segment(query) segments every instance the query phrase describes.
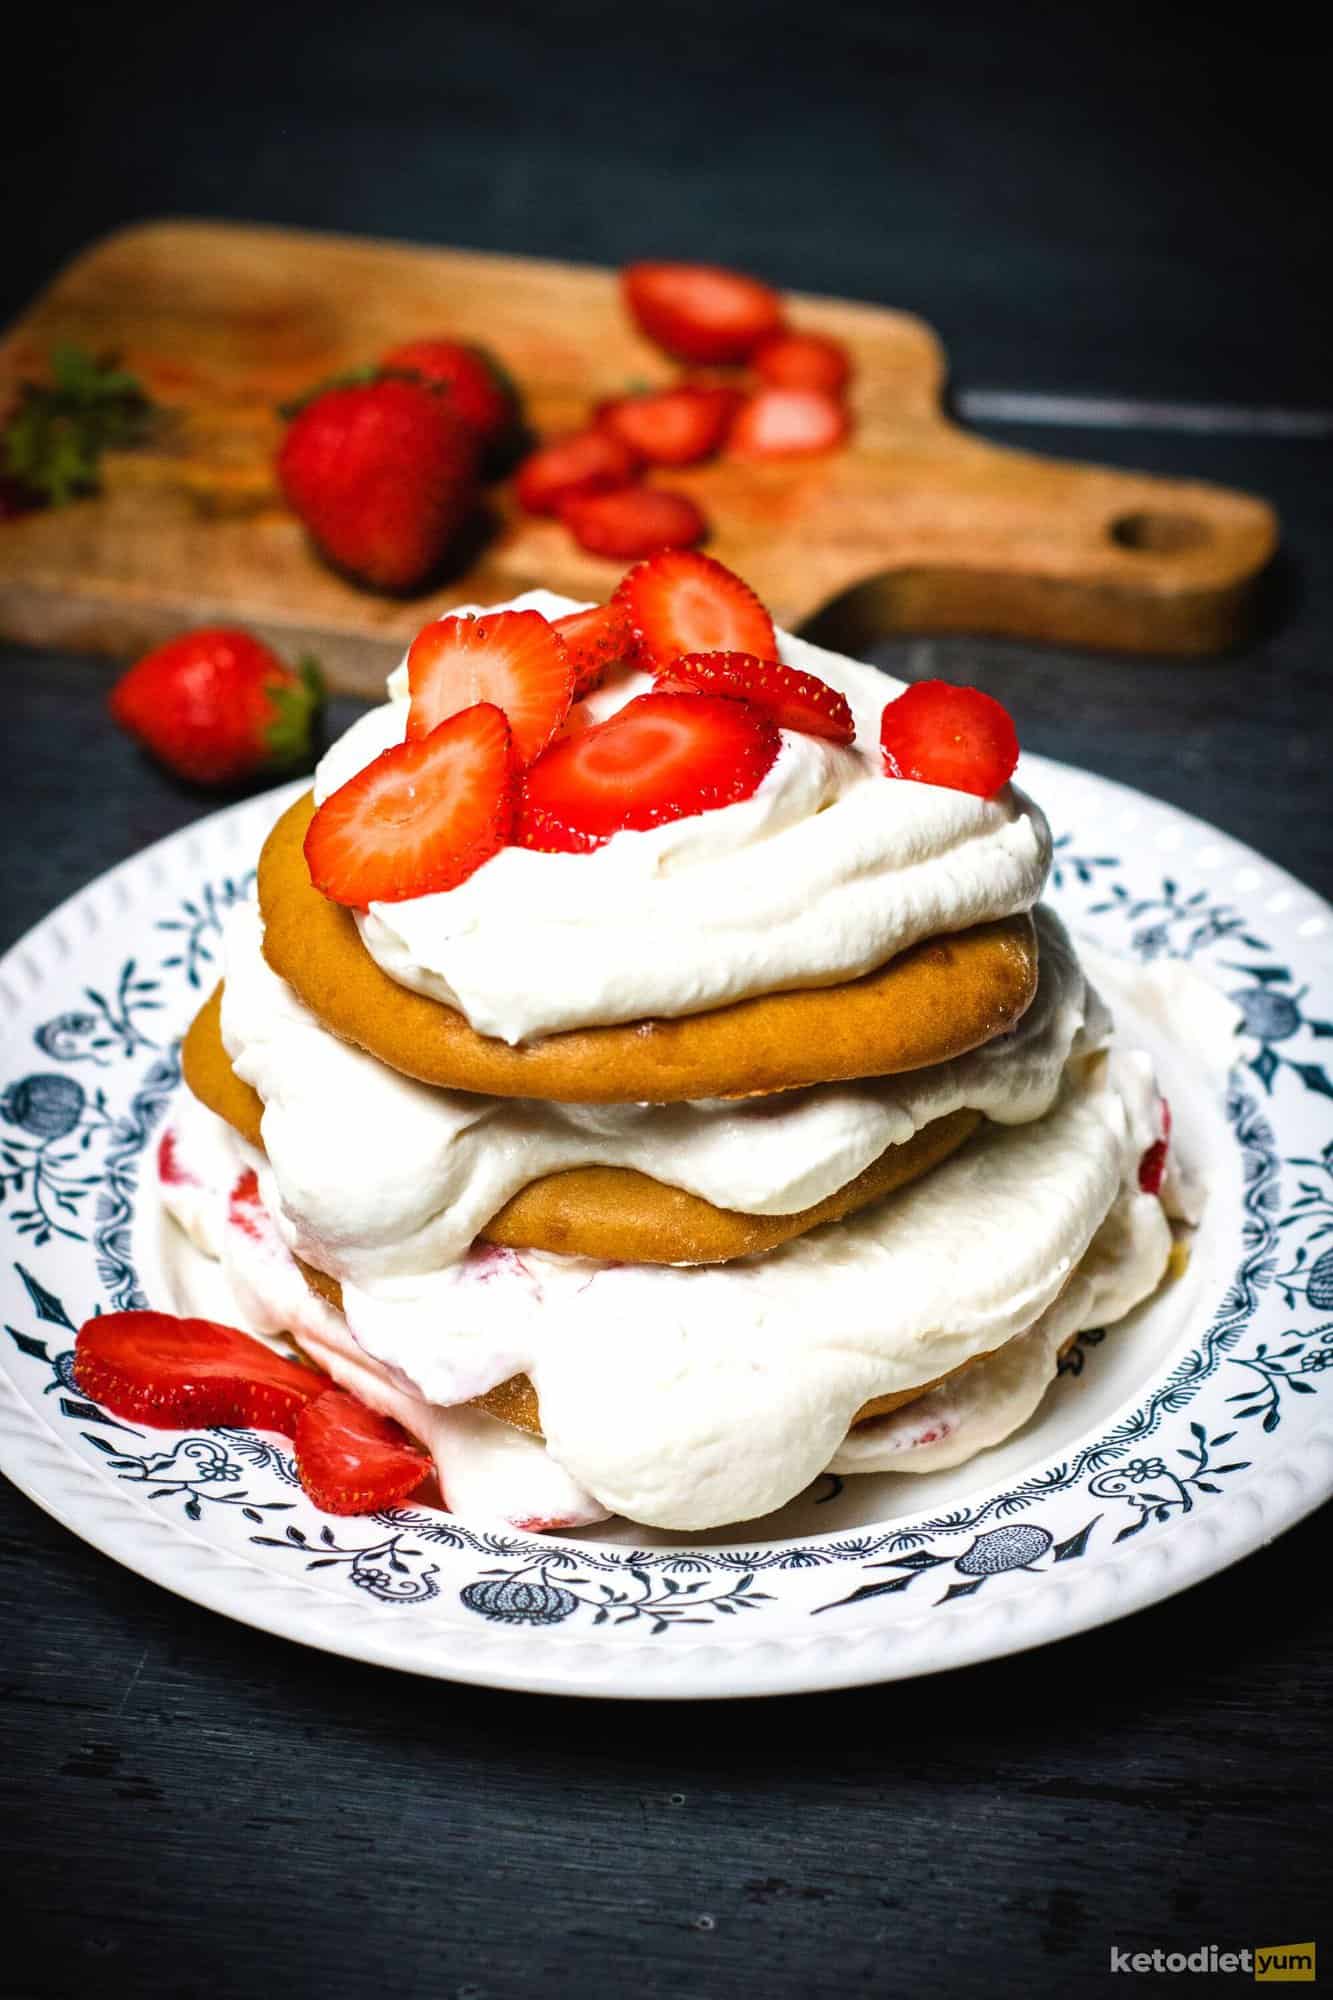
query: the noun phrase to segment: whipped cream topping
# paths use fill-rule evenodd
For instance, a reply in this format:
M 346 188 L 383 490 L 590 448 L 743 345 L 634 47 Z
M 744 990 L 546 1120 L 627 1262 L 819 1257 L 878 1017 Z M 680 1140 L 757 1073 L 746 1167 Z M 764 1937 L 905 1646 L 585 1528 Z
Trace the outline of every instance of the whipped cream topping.
M 606 1519 L 609 1511 L 564 1470 L 542 1441 L 465 1405 L 449 1407 L 430 1403 L 397 1368 L 372 1358 L 355 1341 L 345 1319 L 309 1290 L 267 1209 L 247 1199 L 242 1207 L 228 1198 L 243 1172 L 261 1167 L 263 1159 L 186 1092 L 159 1160 L 172 1166 L 159 1182 L 162 1203 L 198 1250 L 221 1266 L 216 1277 L 196 1260 L 170 1259 L 177 1309 L 246 1325 L 264 1337 L 288 1334 L 334 1381 L 402 1424 L 433 1456 L 444 1503 L 453 1511 L 537 1532 L 589 1525 Z M 903 1409 L 849 1431 L 826 1469 L 836 1473 L 927 1472 L 958 1464 L 1006 1438 L 1034 1413 L 1054 1377 L 1060 1348 L 1086 1326 L 1113 1324 L 1151 1291 L 1159 1278 L 1169 1237 L 1161 1203 L 1125 1186 L 1080 1264 L 1046 1312 L 1028 1329 Z
M 545 854 L 508 846 L 450 892 L 372 906 L 358 919 L 364 943 L 382 969 L 399 983 L 457 1007 L 477 1031 L 515 1044 L 558 1030 L 698 1012 L 759 993 L 833 984 L 868 972 L 919 940 L 1031 908 L 1040 895 L 1050 859 L 1050 834 L 1040 810 L 1012 785 L 992 800 L 884 777 L 879 744 L 881 711 L 905 684 L 863 664 L 779 633 L 780 656 L 844 693 L 856 718 L 856 742 L 848 749 L 799 733 L 783 732 L 780 754 L 751 799 L 652 830 L 621 832 L 589 855 Z M 390 701 L 363 717 L 327 752 L 316 772 L 315 797 L 321 801 L 405 734 L 409 702 L 402 666 L 389 678 Z M 588 712 L 599 721 L 652 684 L 642 673 L 623 672 L 588 699 Z M 574 601 L 536 590 L 512 601 L 553 619 L 583 607 Z
M 931 1380 L 1031 1327 L 1058 1297 L 1121 1195 L 1136 1186 L 1138 1160 L 1159 1131 L 1158 1098 L 1148 1057 L 1116 1048 L 1071 1062 L 1055 1107 L 1032 1124 L 989 1127 L 943 1165 L 886 1201 L 758 1257 L 713 1267 L 618 1265 L 478 1245 L 457 1264 L 360 1283 L 343 1279 L 344 1310 L 356 1342 L 433 1404 L 461 1403 L 521 1371 L 534 1380 L 549 1452 L 602 1506 L 647 1524 L 688 1530 L 754 1518 L 785 1502 L 828 1463 L 866 1399 Z M 1141 1297 L 1159 1280 L 1168 1249 L 1165 1229 L 1136 1264 L 1131 1290 Z M 260 1175 L 264 1197 L 289 1245 L 307 1257 L 313 1248 L 293 1231 L 271 1168 Z
M 158 1158 L 158 1189 L 163 1206 L 214 1270 L 189 1257 L 168 1258 L 178 1310 L 243 1326 L 264 1339 L 289 1336 L 326 1375 L 372 1408 L 400 1423 L 432 1456 L 444 1504 L 452 1511 L 531 1532 L 586 1526 L 607 1519 L 607 1511 L 562 1470 L 538 1439 L 498 1421 L 483 1410 L 429 1405 L 401 1376 L 359 1349 L 342 1315 L 311 1291 L 262 1202 L 235 1200 L 243 1174 L 262 1165 L 262 1157 L 185 1092 Z
M 263 1137 L 283 1215 L 301 1255 L 341 1279 L 371 1288 L 383 1278 L 423 1276 L 464 1256 L 484 1225 L 518 1189 L 546 1174 L 586 1165 L 630 1167 L 729 1209 L 757 1215 L 793 1214 L 833 1194 L 884 1152 L 949 1112 L 966 1106 L 1008 1125 L 1037 1119 L 1052 1106 L 1068 1060 L 1104 1043 L 1110 1018 L 1081 971 L 1058 917 L 1039 910 L 1040 976 L 1037 997 L 1012 1031 L 953 1061 L 901 1076 L 822 1086 L 760 1098 L 658 1105 L 584 1105 L 498 1099 L 437 1089 L 407 1078 L 328 1032 L 263 958 L 261 918 L 253 902 L 231 912 L 226 928 L 222 1034 L 236 1071 L 264 1099 Z
M 1131 1186 L 1124 1186 L 1080 1264 L 1054 1302 L 1031 1327 L 909 1405 L 851 1429 L 827 1468 L 837 1474 L 901 1471 L 925 1473 L 955 1466 L 1012 1435 L 1035 1412 L 1055 1375 L 1061 1348 L 1083 1329 L 1115 1325 L 1156 1288 L 1170 1254 L 1172 1238 L 1164 1202 Z

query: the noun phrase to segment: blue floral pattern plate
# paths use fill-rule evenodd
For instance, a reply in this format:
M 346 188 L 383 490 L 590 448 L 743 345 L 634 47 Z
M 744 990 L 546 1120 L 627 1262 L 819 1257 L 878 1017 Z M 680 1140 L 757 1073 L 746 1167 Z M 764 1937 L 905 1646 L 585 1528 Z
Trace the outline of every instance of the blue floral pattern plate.
M 178 1039 L 215 976 L 220 919 L 247 887 L 257 849 L 292 788 L 223 811 L 107 874 L 33 930 L 0 964 L 0 1290 L 0 1467 L 41 1506 L 116 1560 L 199 1603 L 302 1642 L 414 1672 L 521 1689 L 630 1697 L 705 1697 L 811 1690 L 888 1679 L 1002 1654 L 1096 1625 L 1172 1593 L 1246 1555 L 1315 1506 L 1333 1486 L 1333 912 L 1307 889 L 1212 827 L 1095 777 L 1032 757 L 1022 773 L 1058 832 L 1051 896 L 1077 934 L 1127 958 L 1183 960 L 1233 998 L 1245 1025 L 1225 1101 L 1186 1105 L 1193 1146 L 1213 1163 L 1211 1195 L 1185 1277 L 1109 1333 L 1083 1336 L 1038 1415 L 1016 1438 L 951 1473 L 841 1480 L 828 1476 L 772 1520 L 701 1538 L 653 1533 L 624 1524 L 547 1540 L 417 1506 L 333 1521 L 301 1495 L 285 1440 L 247 1430 L 150 1431 L 111 1417 L 82 1394 L 70 1373 L 74 1330 L 93 1310 L 170 1303 L 167 1269 L 179 1246 L 148 1195 L 152 1144 L 179 1082 Z

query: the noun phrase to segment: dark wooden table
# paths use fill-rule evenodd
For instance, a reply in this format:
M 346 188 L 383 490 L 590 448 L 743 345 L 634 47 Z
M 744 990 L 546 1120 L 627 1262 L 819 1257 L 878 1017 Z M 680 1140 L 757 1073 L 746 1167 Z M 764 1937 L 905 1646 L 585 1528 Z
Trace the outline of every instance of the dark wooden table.
M 415 1681 L 303 1651 L 192 1608 L 111 1565 L 6 1487 L 0 1490 L 2 1992 L 19 1996 L 407 1996 L 477 2000 L 533 1995 L 769 1996 L 1116 1992 L 1110 1947 L 1185 1950 L 1315 1938 L 1328 1911 L 1330 1650 L 1326 1517 L 1175 1601 L 1041 1653 L 883 1690 L 719 1708 L 564 1703 Z M 226 20 L 73 6 L 44 24 L 26 87 L 9 104 L 22 155 L 0 298 L 11 309 L 79 244 L 116 222 L 166 210 L 238 215 L 612 261 L 645 250 L 730 257 L 785 281 L 922 309 L 947 337 L 962 389 L 1208 405 L 1094 430 L 991 428 L 1006 440 L 1253 487 L 1277 502 L 1287 535 L 1258 640 L 1239 657 L 1207 666 L 1093 659 L 963 639 L 884 649 L 885 664 L 979 680 L 1014 708 L 1025 741 L 1201 812 L 1329 893 L 1333 888 L 1328 772 L 1333 619 L 1326 528 L 1330 449 L 1316 436 L 1268 435 L 1232 406 L 1297 410 L 1330 400 L 1319 308 L 1326 227 L 1315 192 L 1322 123 L 1301 116 L 1304 64 L 1277 75 L 1278 23 L 1258 41 L 1174 9 L 1150 47 L 1121 14 L 1022 16 L 997 39 L 993 10 L 838 8 L 679 5 L 648 22 L 604 5 L 536 6 L 229 9 Z M 12 650 L 0 654 L 6 716 L 3 821 L 7 866 L 0 946 L 101 869 L 201 813 L 206 803 L 145 766 L 104 719 L 104 666 Z

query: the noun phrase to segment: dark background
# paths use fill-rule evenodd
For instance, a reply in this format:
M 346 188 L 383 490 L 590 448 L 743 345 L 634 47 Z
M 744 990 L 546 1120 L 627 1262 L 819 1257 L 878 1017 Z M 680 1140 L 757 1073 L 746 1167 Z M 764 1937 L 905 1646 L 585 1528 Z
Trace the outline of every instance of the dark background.
M 1177 1601 L 1035 1655 L 884 1690 L 719 1708 L 560 1703 L 410 1680 L 301 1651 L 178 1602 L 94 1554 L 6 1487 L 0 1493 L 2 1991 L 20 1996 L 427 1995 L 452 2000 L 634 1992 L 689 1996 L 1122 1991 L 1106 1971 L 1110 1947 L 1223 1948 L 1317 1937 L 1327 1911 L 1330 1639 L 1324 1518 Z M 1092 431 L 988 426 L 1004 442 L 1247 486 L 1279 506 L 1286 536 L 1255 643 L 1221 664 L 1107 660 L 962 639 L 883 648 L 885 664 L 979 680 L 1011 704 L 1025 741 L 1199 811 L 1329 892 L 1333 870 L 1327 773 L 1333 619 L 1327 546 L 1329 434 L 1276 435 L 1243 411 L 1329 411 L 1327 127 L 1319 63 L 1300 17 L 1267 8 L 1240 27 L 1182 9 L 804 5 L 540 6 L 28 10 L 26 48 L 10 39 L 1 310 L 8 317 L 75 251 L 113 225 L 166 213 L 229 216 L 614 263 L 634 255 L 716 256 L 783 283 L 910 307 L 943 334 L 962 398 L 1000 390 L 1206 405 L 1212 416 Z M 3 945 L 99 870 L 206 809 L 115 738 L 101 711 L 106 665 L 0 648 L 7 699 Z

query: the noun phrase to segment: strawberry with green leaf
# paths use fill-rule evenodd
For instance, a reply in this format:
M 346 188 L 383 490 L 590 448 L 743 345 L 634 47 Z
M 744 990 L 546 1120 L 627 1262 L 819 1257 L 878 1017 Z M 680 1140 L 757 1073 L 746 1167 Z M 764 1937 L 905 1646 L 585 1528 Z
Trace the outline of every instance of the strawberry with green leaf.
M 316 664 L 307 658 L 291 668 L 265 644 L 238 628 L 210 627 L 186 632 L 144 656 L 124 674 L 112 691 L 109 704 L 114 720 L 165 765 L 192 783 L 231 787 L 261 775 L 276 774 L 310 763 L 314 729 L 323 704 L 323 682 Z

